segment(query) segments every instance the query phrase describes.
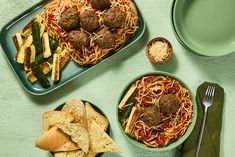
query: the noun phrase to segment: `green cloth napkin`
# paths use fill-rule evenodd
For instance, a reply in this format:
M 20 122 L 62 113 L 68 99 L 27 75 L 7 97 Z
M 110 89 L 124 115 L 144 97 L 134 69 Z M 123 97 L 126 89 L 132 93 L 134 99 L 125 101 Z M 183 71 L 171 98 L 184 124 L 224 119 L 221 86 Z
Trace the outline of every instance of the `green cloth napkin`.
M 181 150 L 181 157 L 194 157 L 196 152 L 196 148 L 200 131 L 201 126 L 204 112 L 204 107 L 202 103 L 203 98 L 208 85 L 212 85 L 216 87 L 215 92 L 213 105 L 212 106 L 208 108 L 208 113 L 203 137 L 201 145 L 199 157 L 219 157 L 220 155 L 220 138 L 222 123 L 223 101 L 224 103 L 224 89 L 217 84 L 213 83 L 205 82 L 199 86 L 196 93 L 196 99 L 198 110 L 198 115 L 195 127 L 192 132 L 192 133 L 188 138 L 182 145 Z

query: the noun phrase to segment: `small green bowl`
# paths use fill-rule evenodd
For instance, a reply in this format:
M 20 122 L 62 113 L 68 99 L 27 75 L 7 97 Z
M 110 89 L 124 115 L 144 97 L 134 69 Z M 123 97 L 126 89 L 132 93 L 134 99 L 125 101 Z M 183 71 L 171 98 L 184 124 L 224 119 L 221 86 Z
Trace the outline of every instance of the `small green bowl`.
M 156 148 L 149 147 L 143 143 L 140 142 L 125 133 L 125 132 L 120 121 L 119 122 L 118 109 L 119 111 L 118 106 L 117 104 L 116 111 L 116 117 L 118 125 L 124 137 L 131 143 L 139 148 L 150 151 L 159 152 L 166 151 L 170 150 L 179 146 L 188 138 L 192 131 L 196 123 L 197 115 L 197 106 L 195 102 L 194 98 L 192 95 L 192 93 L 188 86 L 182 81 L 178 78 L 168 73 L 164 72 L 151 72 L 153 73 L 148 73 L 138 76 L 131 81 L 126 87 L 123 91 L 120 97 L 118 104 L 119 104 L 123 97 L 123 96 L 128 88 L 137 80 L 143 77 L 144 76 L 152 75 L 156 75 L 169 76 L 170 78 L 174 78 L 176 80 L 184 87 L 188 89 L 190 93 L 193 106 L 193 117 L 192 122 L 189 126 L 184 135 L 179 138 L 179 139 L 168 145 L 164 147 Z

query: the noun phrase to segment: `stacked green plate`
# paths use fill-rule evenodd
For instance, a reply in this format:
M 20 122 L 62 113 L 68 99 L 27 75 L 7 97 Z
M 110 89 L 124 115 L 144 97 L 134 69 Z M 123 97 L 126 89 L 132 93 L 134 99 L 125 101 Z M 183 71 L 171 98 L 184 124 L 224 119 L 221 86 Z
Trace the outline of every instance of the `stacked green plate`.
M 235 4 L 235 0 L 185 0 L 175 0 L 172 7 L 172 23 L 173 29 L 177 38 L 182 45 L 187 49 L 192 52 L 202 55 L 207 56 L 218 56 L 225 55 L 231 53 L 235 51 L 235 10 L 234 8 Z

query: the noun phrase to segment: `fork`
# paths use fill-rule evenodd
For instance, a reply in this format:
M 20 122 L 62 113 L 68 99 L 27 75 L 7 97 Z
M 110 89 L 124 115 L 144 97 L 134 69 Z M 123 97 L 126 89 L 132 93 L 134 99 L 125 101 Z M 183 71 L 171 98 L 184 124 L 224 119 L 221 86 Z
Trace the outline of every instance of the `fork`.
M 213 102 L 214 95 L 215 91 L 215 87 L 213 86 L 208 86 L 207 88 L 202 102 L 205 108 L 204 109 L 204 113 L 202 125 L 200 131 L 200 133 L 197 145 L 196 153 L 196 157 L 200 156 L 199 155 L 200 149 L 201 144 L 204 131 L 207 115 L 207 111 L 210 106 L 212 106 Z

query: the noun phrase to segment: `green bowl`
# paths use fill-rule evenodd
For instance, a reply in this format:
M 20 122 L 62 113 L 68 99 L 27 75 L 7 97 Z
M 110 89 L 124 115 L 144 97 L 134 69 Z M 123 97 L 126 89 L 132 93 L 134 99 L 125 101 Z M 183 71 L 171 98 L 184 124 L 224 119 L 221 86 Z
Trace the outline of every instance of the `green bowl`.
M 187 85 L 182 81 L 178 78 L 168 73 L 164 72 L 151 72 L 153 73 L 148 73 L 138 76 L 131 81 L 126 87 L 123 91 L 119 100 L 118 104 L 119 104 L 123 96 L 128 88 L 137 80 L 143 77 L 143 76 L 152 75 L 157 75 L 168 76 L 175 79 L 176 80 L 184 87 L 188 89 L 191 95 L 191 98 L 193 106 L 193 117 L 192 122 L 189 126 L 184 135 L 179 138 L 179 139 L 168 145 L 164 147 L 158 148 L 154 148 L 146 146 L 145 144 L 138 141 L 125 133 L 125 132 L 120 121 L 119 122 L 118 110 L 118 106 L 117 104 L 116 111 L 116 117 L 118 125 L 124 137 L 131 143 L 137 147 L 145 150 L 157 152 L 167 151 L 177 147 L 179 146 L 188 138 L 192 131 L 195 125 L 197 117 L 197 106 L 194 99 L 194 96 L 193 96 L 191 91 Z
M 235 10 L 234 8 L 235 4 L 234 0 L 217 1 L 211 0 L 174 0 L 172 8 L 172 27 L 176 36 L 179 41 L 184 47 L 190 51 L 200 55 L 207 56 L 220 56 L 225 55 L 231 53 L 235 51 Z

